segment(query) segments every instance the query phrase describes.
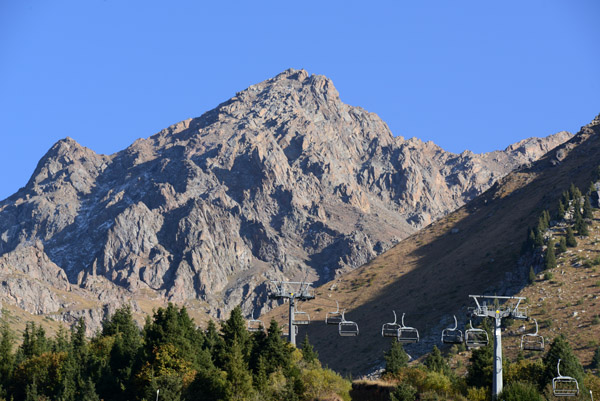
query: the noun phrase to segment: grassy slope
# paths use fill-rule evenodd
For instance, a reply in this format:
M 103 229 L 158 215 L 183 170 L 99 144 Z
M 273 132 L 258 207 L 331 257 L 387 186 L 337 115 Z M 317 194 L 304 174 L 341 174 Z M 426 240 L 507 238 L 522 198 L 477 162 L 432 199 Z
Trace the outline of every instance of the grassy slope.
M 313 323 L 306 328 L 300 328 L 300 341 L 307 332 L 325 364 L 343 373 L 359 374 L 368 370 L 381 361 L 383 353 L 390 345 L 380 335 L 381 325 L 392 320 L 392 308 L 398 313 L 406 312 L 406 325 L 418 328 L 423 340 L 421 344 L 406 346 L 407 352 L 416 354 L 430 351 L 434 344 L 439 345 L 440 329 L 449 323 L 455 312 L 464 323 L 464 308 L 471 305 L 468 295 L 483 293 L 502 295 L 517 295 L 504 293 L 500 283 L 515 271 L 521 245 L 529 225 L 533 226 L 542 210 L 554 207 L 560 195 L 572 182 L 581 188 L 588 188 L 592 172 L 600 163 L 600 121 L 583 129 L 578 136 L 568 143 L 556 149 L 534 164 L 509 175 L 480 197 L 443 219 L 430 225 L 364 266 L 318 288 L 316 292 L 317 298 L 301 305 L 301 309 L 310 312 Z M 335 309 L 335 299 L 347 310 L 346 318 L 360 324 L 360 336 L 339 338 L 336 326 L 326 326 L 323 321 L 327 310 Z M 287 304 L 271 312 L 264 320 L 274 317 L 284 323 L 287 312 Z M 590 349 L 579 350 L 585 362 L 589 358 Z M 572 286 L 575 291 L 589 282 L 575 282 Z M 600 325 L 591 330 L 600 339 Z M 559 328 L 568 325 L 566 321 L 553 325 Z M 557 313 L 552 319 L 561 319 L 566 315 Z M 524 284 L 527 272 L 521 272 Z M 522 288 L 516 288 L 511 292 L 518 293 Z M 562 305 L 559 298 L 555 304 Z

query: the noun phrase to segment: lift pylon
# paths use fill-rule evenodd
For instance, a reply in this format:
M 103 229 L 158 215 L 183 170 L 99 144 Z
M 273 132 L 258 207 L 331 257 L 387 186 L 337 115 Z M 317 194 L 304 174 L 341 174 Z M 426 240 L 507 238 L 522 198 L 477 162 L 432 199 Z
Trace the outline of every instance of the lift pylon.
M 275 289 L 269 294 L 270 299 L 285 300 L 289 300 L 289 317 L 288 315 L 289 333 L 288 338 L 290 343 L 296 347 L 297 321 L 295 320 L 296 308 L 296 301 L 307 301 L 315 298 L 311 283 L 303 282 L 298 282 L 270 281 L 275 285 Z M 308 324 L 308 320 L 304 319 L 302 324 Z
M 514 319 L 527 320 L 527 314 L 525 308 L 519 308 L 521 302 L 527 298 L 521 297 L 499 296 L 471 295 L 468 296 L 474 300 L 476 306 L 471 312 L 472 315 L 479 317 L 486 317 L 493 318 L 495 323 L 494 328 L 494 368 L 492 392 L 492 399 L 496 400 L 498 396 L 502 391 L 503 385 L 502 358 L 501 331 L 501 319 L 509 317 Z M 507 301 L 517 301 L 512 305 L 506 305 Z M 494 300 L 492 305 L 487 304 L 487 300 Z M 506 303 L 500 306 L 500 302 Z

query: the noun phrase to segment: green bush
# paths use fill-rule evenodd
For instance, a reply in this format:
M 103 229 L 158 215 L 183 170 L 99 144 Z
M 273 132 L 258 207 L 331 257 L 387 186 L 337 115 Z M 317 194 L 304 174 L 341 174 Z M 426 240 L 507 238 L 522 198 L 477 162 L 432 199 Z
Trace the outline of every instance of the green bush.
M 415 401 L 416 399 L 417 390 L 411 385 L 406 383 L 400 383 L 396 388 L 390 395 L 390 401 Z
M 538 390 L 536 386 L 530 383 L 526 382 L 513 382 L 504 387 L 503 391 L 499 397 L 499 400 L 504 401 L 544 401 L 544 399 Z

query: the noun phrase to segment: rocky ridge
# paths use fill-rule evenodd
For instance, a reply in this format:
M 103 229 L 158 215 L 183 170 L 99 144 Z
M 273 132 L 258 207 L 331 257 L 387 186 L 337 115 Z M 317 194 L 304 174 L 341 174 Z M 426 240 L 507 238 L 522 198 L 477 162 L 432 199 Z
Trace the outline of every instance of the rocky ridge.
M 41 160 L 27 185 L 0 204 L 0 299 L 35 313 L 51 314 L 67 320 L 85 311 L 97 323 L 99 312 L 131 299 L 151 298 L 186 303 L 220 317 L 240 302 L 247 313 L 263 311 L 273 306 L 267 298 L 269 280 L 305 279 L 322 283 L 365 263 L 405 237 L 471 200 L 513 169 L 533 161 L 572 136 L 564 131 L 545 138 L 529 138 L 500 151 L 483 154 L 446 152 L 433 143 L 393 136 L 385 123 L 373 113 L 342 103 L 330 79 L 292 68 L 271 79 L 252 86 L 198 118 L 182 121 L 113 155 L 99 155 L 68 138 L 57 142 Z M 86 309 L 65 295 L 74 292 L 95 302 Z

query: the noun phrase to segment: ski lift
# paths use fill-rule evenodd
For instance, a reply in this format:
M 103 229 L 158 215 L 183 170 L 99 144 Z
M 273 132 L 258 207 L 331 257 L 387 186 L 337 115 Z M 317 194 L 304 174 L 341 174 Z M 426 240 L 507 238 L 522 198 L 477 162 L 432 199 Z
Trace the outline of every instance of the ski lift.
M 335 301 L 336 303 L 336 311 L 328 312 L 327 312 L 325 320 L 326 324 L 338 324 L 343 321 L 342 320 L 342 314 L 339 310 L 339 305 L 337 301 Z
M 531 334 L 526 334 L 522 336 L 521 341 L 521 350 L 541 351 L 545 350 L 544 349 L 544 337 L 538 334 L 538 327 L 537 320 L 533 318 L 536 328 L 535 333 Z
M 571 377 L 567 376 L 561 376 L 559 368 L 561 359 L 559 359 L 557 364 L 557 368 L 558 376 L 552 379 L 553 396 L 577 396 L 579 393 L 579 388 L 577 380 Z
M 257 319 L 254 319 L 254 315 L 252 315 L 253 319 L 248 320 L 247 325 L 247 329 L 249 332 L 253 332 L 264 331 L 264 326 L 262 321 Z
M 344 311 L 342 311 L 341 316 L 341 320 L 338 326 L 339 335 L 342 336 L 356 336 L 360 333 L 359 332 L 358 324 L 354 322 L 345 320 Z
M 397 341 L 403 343 L 415 343 L 419 342 L 419 334 L 417 329 L 412 327 L 408 327 L 404 325 L 404 319 L 405 313 L 403 313 L 401 322 L 401 326 L 397 332 Z
M 306 312 L 300 311 L 296 308 L 294 308 L 293 315 L 292 324 L 295 325 L 308 325 L 310 322 L 310 317 L 308 313 Z
M 455 314 L 454 316 L 455 324 L 453 328 L 447 328 L 442 331 L 441 342 L 447 344 L 461 344 L 464 340 L 463 332 L 457 328 L 457 320 Z
M 489 340 L 487 331 L 482 329 L 474 328 L 471 321 L 470 322 L 471 328 L 465 331 L 465 344 L 468 349 L 479 348 L 488 345 Z
M 394 322 L 392 323 L 385 323 L 383 324 L 381 334 L 382 332 L 382 337 L 391 337 L 398 338 L 399 336 L 399 331 L 401 327 L 401 325 L 397 323 L 397 317 L 395 312 L 393 309 L 394 318 Z

